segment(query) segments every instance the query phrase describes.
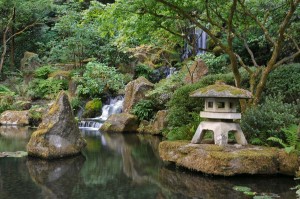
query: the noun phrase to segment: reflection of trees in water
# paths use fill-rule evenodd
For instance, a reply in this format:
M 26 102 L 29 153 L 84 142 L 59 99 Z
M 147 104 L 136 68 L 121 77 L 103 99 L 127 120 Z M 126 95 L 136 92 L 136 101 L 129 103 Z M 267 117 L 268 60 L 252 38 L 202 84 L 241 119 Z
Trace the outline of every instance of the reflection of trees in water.
M 72 198 L 72 192 L 78 182 L 79 178 L 79 172 L 85 160 L 85 158 L 81 155 L 77 156 L 63 159 L 55 160 L 44 160 L 32 158 L 28 158 L 27 165 L 30 175 L 32 179 L 42 190 L 42 198 Z

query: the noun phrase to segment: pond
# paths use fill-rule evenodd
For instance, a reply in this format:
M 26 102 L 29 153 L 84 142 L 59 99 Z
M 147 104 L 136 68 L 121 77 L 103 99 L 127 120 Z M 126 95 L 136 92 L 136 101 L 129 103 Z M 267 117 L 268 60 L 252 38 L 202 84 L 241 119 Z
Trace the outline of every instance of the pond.
M 292 177 L 278 176 L 255 176 L 222 177 L 208 176 L 179 168 L 171 164 L 166 164 L 161 161 L 158 154 L 158 145 L 161 140 L 159 137 L 131 134 L 108 134 L 97 131 L 82 130 L 88 144 L 82 155 L 66 159 L 51 161 L 46 161 L 27 157 L 19 158 L 0 158 L 0 199 L 53 198 L 81 198 L 85 199 L 100 198 L 136 199 L 145 198 L 161 199 L 174 198 L 204 198 L 220 198 L 224 199 L 229 198 L 251 198 L 238 191 L 233 190 L 233 186 L 245 186 L 249 187 L 254 191 L 260 194 L 266 193 L 283 198 L 296 198 L 295 191 L 289 189 L 297 184 Z M 26 128 L 2 127 L 0 129 L 0 151 L 12 151 L 25 150 L 26 144 L 31 134 L 32 130 Z

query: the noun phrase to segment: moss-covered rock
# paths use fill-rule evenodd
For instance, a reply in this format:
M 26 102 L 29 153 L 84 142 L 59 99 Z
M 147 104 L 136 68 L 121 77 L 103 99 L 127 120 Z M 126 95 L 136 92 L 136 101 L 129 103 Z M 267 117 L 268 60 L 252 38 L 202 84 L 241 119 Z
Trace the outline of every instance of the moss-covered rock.
M 119 133 L 128 132 L 136 132 L 138 128 L 139 124 L 137 116 L 127 113 L 121 113 L 119 114 L 115 114 L 111 115 L 105 123 L 101 126 L 100 130 L 106 132 L 115 132 Z
M 62 157 L 74 155 L 80 153 L 82 149 L 87 145 L 81 134 L 79 130 L 78 125 L 74 118 L 72 110 L 66 92 L 61 91 L 58 96 L 55 102 L 51 107 L 47 114 L 43 118 L 42 122 L 39 126 L 37 130 L 32 134 L 29 142 L 27 146 L 27 149 L 29 156 L 34 156 L 46 159 L 62 158 Z
M 83 118 L 91 118 L 101 115 L 102 109 L 102 104 L 101 99 L 97 98 L 92 100 L 86 103 L 84 113 L 82 115 Z
M 251 145 L 237 147 L 233 145 L 221 146 L 209 144 L 192 144 L 187 141 L 165 141 L 160 143 L 159 148 L 160 157 L 165 161 L 173 162 L 177 165 L 185 167 L 189 169 L 198 171 L 209 174 L 217 175 L 230 176 L 240 174 L 281 174 L 294 175 L 299 166 L 299 161 L 296 154 L 288 154 L 279 148 L 251 146 Z
M 23 111 L 11 111 L 10 110 L 3 112 L 0 116 L 0 124 L 5 125 L 17 125 L 24 126 L 29 124 L 29 114 L 27 110 Z

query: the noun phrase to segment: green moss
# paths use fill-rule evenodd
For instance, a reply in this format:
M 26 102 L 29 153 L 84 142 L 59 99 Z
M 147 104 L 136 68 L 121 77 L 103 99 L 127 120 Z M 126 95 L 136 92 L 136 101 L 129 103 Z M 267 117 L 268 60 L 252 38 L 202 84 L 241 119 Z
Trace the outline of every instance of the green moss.
M 85 106 L 85 110 L 82 116 L 84 118 L 91 118 L 97 116 L 101 114 L 102 104 L 101 100 L 100 98 L 96 98 L 92 100 L 87 102 Z

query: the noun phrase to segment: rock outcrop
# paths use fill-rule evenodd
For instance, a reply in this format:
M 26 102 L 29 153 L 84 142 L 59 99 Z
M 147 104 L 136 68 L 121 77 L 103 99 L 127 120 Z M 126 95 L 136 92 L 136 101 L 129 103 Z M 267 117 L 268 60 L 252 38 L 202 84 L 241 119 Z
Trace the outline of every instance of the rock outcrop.
M 83 148 L 85 147 L 86 143 L 81 135 L 77 124 L 74 118 L 70 104 L 66 93 L 62 91 L 59 94 L 55 102 L 51 107 L 49 111 L 43 118 L 42 122 L 39 126 L 37 130 L 33 133 L 27 146 L 28 155 L 47 159 L 62 158 L 60 157 L 71 156 L 80 153 Z
M 153 89 L 154 85 L 145 78 L 144 77 L 140 77 L 137 79 L 132 81 L 127 84 L 125 90 L 125 94 L 123 108 L 123 112 L 127 113 L 131 112 L 130 111 L 136 103 L 145 98 L 145 94 L 150 90 Z
M 167 115 L 167 111 L 165 110 L 160 110 L 162 111 L 158 111 L 153 121 L 148 122 L 143 120 L 139 126 L 138 131 L 140 133 L 145 133 L 154 135 L 158 135 L 161 134 L 163 129 L 167 127 L 167 121 L 166 117 Z
M 138 123 L 138 118 L 134 115 L 127 113 L 122 113 L 118 114 L 114 114 L 109 117 L 101 127 L 100 130 L 106 132 L 115 132 L 119 133 L 126 132 L 136 132 L 138 128 L 139 122 Z
M 199 59 L 194 62 L 194 64 L 189 68 L 190 74 L 188 71 L 185 78 L 185 83 L 194 83 L 198 82 L 201 78 L 202 77 L 208 73 L 208 68 L 204 62 L 200 59 Z
M 299 166 L 299 161 L 296 154 L 287 154 L 284 150 L 276 148 L 269 147 L 249 146 L 251 145 L 243 146 L 239 145 L 239 146 L 232 145 L 220 146 L 209 144 L 192 144 L 187 141 L 165 141 L 160 143 L 159 148 L 160 157 L 165 161 L 174 162 L 176 165 L 185 167 L 189 169 L 209 174 L 227 176 L 242 174 L 279 174 L 294 175 Z
M 3 112 L 0 117 L 0 124 L 5 125 L 13 125 L 24 126 L 29 124 L 29 113 L 26 109 L 26 111 L 12 111 L 8 110 L 8 111 Z

